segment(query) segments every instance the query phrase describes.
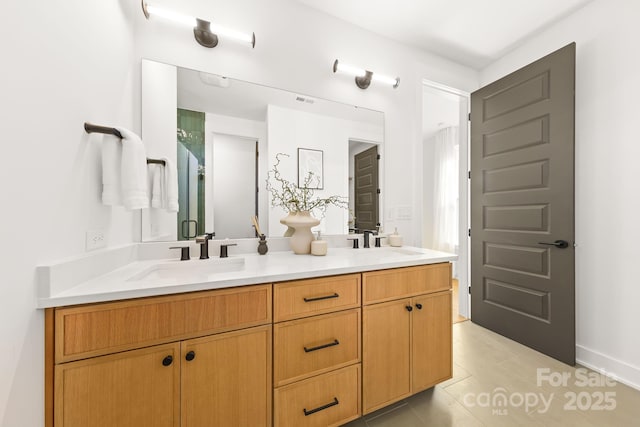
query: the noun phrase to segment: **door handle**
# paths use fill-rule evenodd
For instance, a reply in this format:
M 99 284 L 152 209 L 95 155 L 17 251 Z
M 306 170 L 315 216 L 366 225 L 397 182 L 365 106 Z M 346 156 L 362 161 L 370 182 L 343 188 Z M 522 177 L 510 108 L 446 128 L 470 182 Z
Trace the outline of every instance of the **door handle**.
M 569 244 L 567 241 L 563 240 L 557 240 L 552 243 L 546 242 L 538 242 L 538 244 L 554 246 L 562 249 L 566 248 L 570 245 Z

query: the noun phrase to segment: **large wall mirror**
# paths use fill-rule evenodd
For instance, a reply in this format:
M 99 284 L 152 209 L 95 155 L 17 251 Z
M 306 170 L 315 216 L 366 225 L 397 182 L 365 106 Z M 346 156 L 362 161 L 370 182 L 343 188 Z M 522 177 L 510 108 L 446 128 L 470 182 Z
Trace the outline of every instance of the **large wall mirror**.
M 256 237 L 251 217 L 255 215 L 263 232 L 269 236 L 282 236 L 287 228 L 278 221 L 288 213 L 271 205 L 271 196 L 266 189 L 267 171 L 272 168 L 278 153 L 285 154 L 279 167 L 281 174 L 292 182 L 297 182 L 299 170 L 299 154 L 320 161 L 319 170 L 322 175 L 322 185 L 315 193 L 322 198 L 334 195 L 348 197 L 350 210 L 330 206 L 316 230 L 328 234 L 344 234 L 365 229 L 374 229 L 382 220 L 381 188 L 383 179 L 383 166 L 379 159 L 384 149 L 384 116 L 382 112 L 308 96 L 164 63 L 142 59 L 142 136 L 149 157 L 166 159 L 177 168 L 179 209 L 178 213 L 156 208 L 144 209 L 142 216 L 142 241 L 187 240 L 206 232 L 215 232 L 216 238 L 243 238 Z M 156 169 L 164 166 L 153 164 L 149 166 L 151 186 Z

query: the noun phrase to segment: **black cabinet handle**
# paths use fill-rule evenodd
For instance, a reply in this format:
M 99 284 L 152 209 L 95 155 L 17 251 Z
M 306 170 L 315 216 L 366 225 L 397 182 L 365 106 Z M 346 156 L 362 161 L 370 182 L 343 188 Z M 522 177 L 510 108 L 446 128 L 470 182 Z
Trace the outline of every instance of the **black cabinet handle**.
M 322 345 L 315 347 L 307 348 L 306 346 L 302 348 L 304 348 L 305 353 L 311 352 L 322 349 L 334 346 L 339 345 L 339 341 L 336 339 L 334 339 L 334 341 L 330 343 Z
M 422 304 L 418 303 L 417 302 L 416 307 L 417 309 L 421 310 L 423 308 Z
M 187 361 L 191 361 L 195 359 L 195 353 L 194 351 L 190 351 L 186 353 L 185 358 Z
M 409 305 L 405 307 L 407 311 L 411 312 L 413 309 L 413 307 Z
M 163 366 L 169 366 L 171 365 L 173 361 L 173 357 L 170 355 L 169 355 L 165 357 L 162 362 Z
M 327 299 L 338 298 L 339 296 L 339 294 L 337 293 L 333 293 L 335 294 L 325 296 L 310 298 L 305 297 L 303 298 L 304 302 L 311 302 L 323 300 Z
M 305 409 L 303 409 L 305 417 L 315 413 L 339 404 L 338 400 L 335 396 L 333 402 L 327 404 L 311 410 L 307 411 L 305 407 Z
M 557 240 L 552 243 L 548 242 L 538 242 L 538 244 L 544 245 L 555 246 L 555 247 L 563 249 L 568 247 L 569 245 L 569 243 L 567 241 L 563 240 Z

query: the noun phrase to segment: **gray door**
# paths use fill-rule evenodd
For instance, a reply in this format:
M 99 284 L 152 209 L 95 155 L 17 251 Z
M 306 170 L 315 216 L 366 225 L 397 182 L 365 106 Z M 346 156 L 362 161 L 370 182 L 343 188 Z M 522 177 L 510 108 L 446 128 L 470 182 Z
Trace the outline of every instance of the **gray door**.
M 471 101 L 471 320 L 478 324 L 571 365 L 575 364 L 574 232 L 574 112 L 575 42 L 473 93 Z
M 354 173 L 355 185 L 354 189 L 355 197 L 355 208 L 356 228 L 363 230 L 376 230 L 376 226 L 379 224 L 378 209 L 378 155 L 377 146 L 373 146 L 359 154 L 355 155 L 354 166 Z

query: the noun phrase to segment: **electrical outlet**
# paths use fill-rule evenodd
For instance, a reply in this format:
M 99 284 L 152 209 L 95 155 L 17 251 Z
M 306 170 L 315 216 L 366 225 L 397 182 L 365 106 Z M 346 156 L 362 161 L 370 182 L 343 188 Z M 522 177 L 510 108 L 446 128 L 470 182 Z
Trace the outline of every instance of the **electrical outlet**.
M 106 238 L 105 233 L 103 229 L 97 229 L 95 230 L 88 230 L 86 233 L 86 250 L 88 251 L 97 249 L 102 248 L 106 246 Z

